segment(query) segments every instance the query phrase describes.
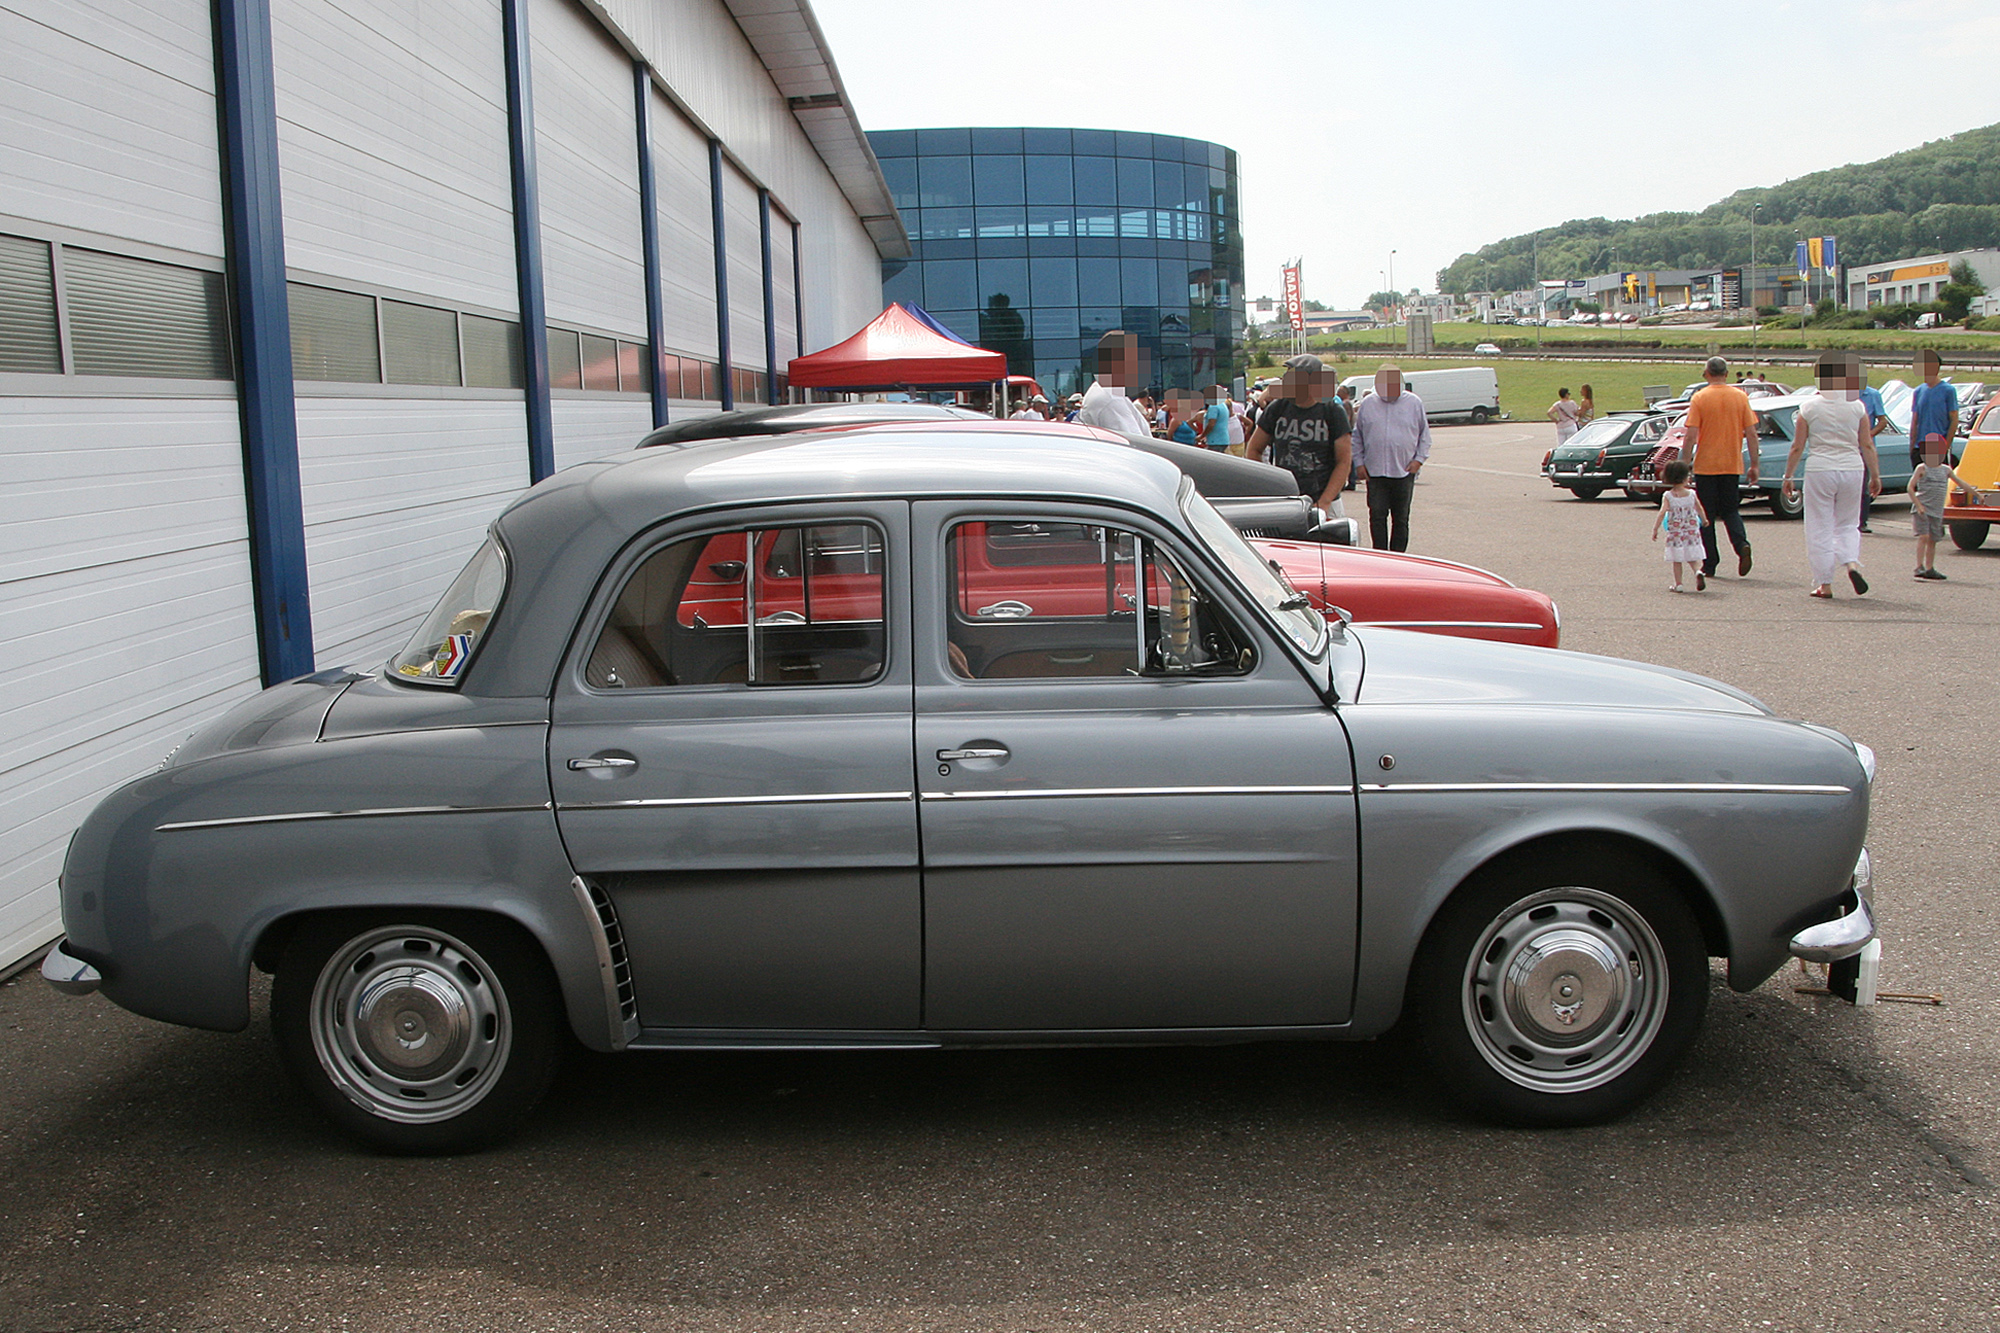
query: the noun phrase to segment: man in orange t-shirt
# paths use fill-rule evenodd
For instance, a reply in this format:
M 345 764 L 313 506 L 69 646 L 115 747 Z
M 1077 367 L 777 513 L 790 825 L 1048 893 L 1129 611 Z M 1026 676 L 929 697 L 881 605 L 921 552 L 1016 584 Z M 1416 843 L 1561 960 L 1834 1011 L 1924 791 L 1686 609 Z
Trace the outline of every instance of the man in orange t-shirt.
M 1686 420 L 1685 451 L 1693 454 L 1695 491 L 1708 520 L 1701 529 L 1705 556 L 1702 575 L 1714 576 L 1720 558 L 1714 524 L 1721 521 L 1738 556 L 1738 576 L 1747 576 L 1752 566 L 1752 549 L 1739 513 L 1741 486 L 1758 482 L 1757 421 L 1746 392 L 1727 382 L 1728 364 L 1722 357 L 1710 357 L 1703 371 L 1708 384 L 1692 397 Z

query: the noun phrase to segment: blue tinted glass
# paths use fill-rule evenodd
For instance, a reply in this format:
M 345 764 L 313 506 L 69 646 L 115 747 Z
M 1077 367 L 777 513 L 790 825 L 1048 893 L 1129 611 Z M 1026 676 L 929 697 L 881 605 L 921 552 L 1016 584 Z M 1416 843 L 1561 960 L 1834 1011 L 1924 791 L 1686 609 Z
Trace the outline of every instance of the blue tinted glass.
M 1177 162 L 1154 162 L 1153 167 L 1154 189 L 1153 202 L 1162 208 L 1172 209 L 1180 206 L 1183 202 L 1184 182 L 1181 164 Z
M 872 149 L 878 156 L 909 156 L 916 152 L 916 140 L 915 131 L 909 130 L 868 131 L 867 138 Z
M 1121 261 L 1121 294 L 1124 304 L 1152 306 L 1159 304 L 1156 261 L 1140 259 L 1126 259 Z
M 1105 332 L 1122 327 L 1122 310 L 1115 305 L 1095 308 L 1085 308 L 1078 311 L 1081 338 L 1086 344 L 1093 345 Z
M 906 158 L 881 158 L 880 163 L 885 181 L 898 207 L 906 208 L 918 205 L 916 159 Z
M 1078 309 L 1070 306 L 1045 307 L 1039 304 L 1039 300 L 1033 311 L 1033 332 L 1039 340 L 1067 340 L 1073 343 L 1079 333 Z
M 940 323 L 967 342 L 976 344 L 979 337 L 979 325 L 978 312 L 974 310 L 944 310 L 931 308 L 926 311 Z
M 1019 154 L 1022 150 L 1022 131 L 1018 128 L 973 128 L 971 132 L 971 144 L 973 153 Z
M 1121 209 L 1118 219 L 1118 233 L 1120 237 L 1128 239 L 1144 239 L 1151 236 L 1151 209 Z
M 973 223 L 973 210 L 969 208 L 934 208 L 920 210 L 921 235 L 924 240 L 971 238 Z
M 969 309 L 977 305 L 976 276 L 975 263 L 970 260 L 928 260 L 924 266 L 925 306 L 933 312 L 948 309 Z
M 966 154 L 970 152 L 970 135 L 968 129 L 959 128 L 955 129 L 926 129 L 917 131 L 917 151 L 922 155 L 945 154 Z
M 1149 158 L 1153 156 L 1153 135 L 1149 133 L 1117 131 L 1115 153 L 1121 157 Z
M 1024 257 L 1029 253 L 1030 245 L 1028 240 L 1019 236 L 1009 237 L 997 237 L 990 235 L 983 235 L 976 241 L 978 258 L 1009 257 Z
M 1073 234 L 1072 209 L 1068 206 L 1039 206 L 1030 205 L 1027 210 L 1028 236 L 1038 238 L 1068 238 Z
M 1112 131 L 1078 129 L 1073 131 L 1074 152 L 1080 155 L 1113 155 L 1116 151 L 1116 137 Z
M 883 297 L 885 303 L 923 304 L 923 266 L 905 261 L 885 261 L 884 268 Z M 892 273 L 886 272 L 892 267 L 898 271 Z
M 1025 159 L 1026 185 L 1026 199 L 1029 204 L 1053 205 L 1070 203 L 1073 198 L 1070 157 L 1064 156 L 1032 156 Z
M 1116 206 L 1111 204 L 1098 204 L 1092 205 L 1079 203 L 1075 209 L 1074 233 L 1077 237 L 1114 238 L 1118 234 Z
M 1004 237 L 1019 238 L 1026 235 L 1026 212 L 1022 206 L 1008 207 L 981 207 L 976 210 L 976 229 L 978 237 Z
M 1206 165 L 1211 145 L 1203 141 L 1190 140 L 1182 140 L 1182 161 L 1192 164 Z
M 1148 206 L 1153 203 L 1152 162 L 1144 159 L 1120 158 L 1116 162 L 1117 180 L 1117 203 L 1128 206 Z
M 1028 261 L 1024 258 L 992 259 L 982 258 L 978 261 L 979 305 L 986 306 L 997 297 L 1004 297 L 1013 307 L 1029 306 Z
M 1037 258 L 1032 259 L 1032 295 L 1034 305 L 1038 308 L 1050 306 L 1075 306 L 1078 302 L 1076 262 L 1069 258 Z
M 1112 258 L 1086 257 L 1077 261 L 1079 303 L 1088 306 L 1114 307 L 1122 304 L 1122 291 L 1120 283 L 1119 260 Z
M 943 259 L 972 259 L 976 253 L 976 242 L 969 238 L 963 239 L 936 239 L 925 241 L 923 249 L 923 256 L 926 262 Z
M 943 206 L 969 206 L 974 202 L 970 159 L 965 157 L 927 157 L 920 160 L 920 205 L 924 207 Z
M 1027 128 L 1022 131 L 1024 151 L 1031 154 L 1048 153 L 1067 155 L 1071 152 L 1071 131 L 1066 128 Z
M 978 206 L 1017 205 L 1024 203 L 1023 182 L 1023 159 L 1018 156 L 980 156 L 972 159 L 974 199 Z
M 1118 187 L 1115 160 L 1107 157 L 1080 156 L 1074 159 L 1075 197 L 1078 204 L 1112 204 L 1118 202 Z
M 1174 307 L 1184 307 L 1189 303 L 1191 292 L 1191 270 L 1185 260 L 1162 259 L 1158 261 L 1160 298 L 1163 305 Z

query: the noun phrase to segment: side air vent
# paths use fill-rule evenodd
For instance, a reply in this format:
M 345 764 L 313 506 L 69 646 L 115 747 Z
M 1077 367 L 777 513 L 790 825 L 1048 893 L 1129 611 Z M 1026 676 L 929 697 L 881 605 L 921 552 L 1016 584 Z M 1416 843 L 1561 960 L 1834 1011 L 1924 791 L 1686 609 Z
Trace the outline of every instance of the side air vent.
M 614 905 L 601 887 L 578 877 L 571 882 L 580 904 L 589 914 L 603 981 L 613 1049 L 623 1049 L 639 1032 L 636 998 L 626 947 Z

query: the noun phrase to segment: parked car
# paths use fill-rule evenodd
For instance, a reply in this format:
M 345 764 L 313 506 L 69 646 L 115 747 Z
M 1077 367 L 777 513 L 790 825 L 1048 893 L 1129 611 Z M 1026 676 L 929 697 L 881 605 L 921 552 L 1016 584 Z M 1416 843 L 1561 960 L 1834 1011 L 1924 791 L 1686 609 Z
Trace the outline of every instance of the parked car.
M 1490 342 L 1483 342 L 1476 345 L 1473 351 L 1475 355 L 1503 355 L 1503 350 L 1499 346 Z
M 1789 499 L 1781 491 L 1785 465 L 1793 439 L 1793 426 L 1799 405 L 1809 394 L 1751 398 L 1758 422 L 1759 444 L 1759 478 L 1756 485 L 1744 484 L 1741 498 L 1746 502 L 1766 500 L 1775 516 L 1792 520 L 1803 515 L 1803 494 L 1797 487 Z M 1912 470 L 1907 433 L 1892 424 L 1874 439 L 1882 485 L 1882 498 L 1894 499 L 1906 491 Z M 1636 498 L 1656 495 L 1665 489 L 1662 476 L 1665 465 L 1684 456 L 1685 414 L 1681 415 L 1646 460 L 1633 470 L 1628 488 Z M 1807 463 L 1801 459 L 1800 476 Z
M 1631 471 L 1643 461 L 1663 437 L 1672 419 L 1659 411 L 1620 411 L 1609 412 L 1588 424 L 1546 456 L 1544 471 L 1554 486 L 1570 490 L 1578 499 L 1593 500 L 1610 487 L 1625 487 Z
M 1519 587 L 1487 570 L 1432 558 L 1354 547 L 1352 519 L 1323 524 L 1287 472 L 1259 462 L 1149 437 L 1124 437 L 1089 427 L 1051 423 L 998 422 L 983 417 L 972 423 L 891 419 L 871 424 L 873 430 L 916 430 L 933 439 L 981 444 L 1000 431 L 1046 440 L 1063 438 L 1119 444 L 1172 462 L 1265 559 L 1275 562 L 1321 613 L 1335 619 L 1385 624 L 1432 633 L 1556 647 L 1560 636 L 1560 611 L 1545 593 Z M 640 449 L 710 443 L 670 438 L 671 426 L 644 437 Z M 785 420 L 806 424 L 793 429 L 829 429 L 803 413 L 787 418 L 764 418 L 767 429 Z M 1057 580 L 1059 571 L 1046 563 L 1038 569 L 1038 579 Z M 1093 580 L 1102 574 L 1079 568 L 1066 577 Z M 1033 589 L 1016 588 L 1016 597 L 1032 597 Z M 858 429 L 842 421 L 837 429 Z
M 1734 385 L 1752 398 L 1785 396 L 1791 392 L 1785 385 L 1765 380 L 1742 380 Z M 1651 406 L 1656 410 L 1669 412 L 1685 410 L 1689 406 L 1694 395 L 1708 385 L 1705 380 L 1685 386 L 1675 397 L 1654 402 Z
M 1968 436 L 1963 439 L 1955 470 L 1981 493 L 1970 497 L 1955 486 L 1948 497 L 1945 515 L 1948 531 L 1955 545 L 1961 550 L 1978 550 L 1986 541 L 1992 524 L 2000 521 L 2000 399 L 1981 407 Z
M 890 1048 L 1374 1037 L 1410 1013 L 1456 1104 L 1506 1123 L 1573 1126 L 1620 1114 L 1659 1085 L 1696 1036 L 1718 955 L 1735 990 L 1751 990 L 1792 956 L 1845 961 L 1874 937 L 1865 836 L 1874 757 L 1837 731 L 1779 718 L 1740 690 L 1665 667 L 1324 621 L 1167 462 L 1118 445 L 998 431 L 977 444 L 898 428 L 635 451 L 566 468 L 513 503 L 405 649 L 383 664 L 321 671 L 248 698 L 96 806 L 71 841 L 60 885 L 66 937 L 46 957 L 44 977 L 155 1019 L 228 1031 L 248 1024 L 250 969 L 273 971 L 272 1022 L 284 1063 L 328 1117 L 363 1141 L 398 1152 L 462 1149 L 502 1138 L 541 1097 L 568 1037 L 596 1050 Z M 1045 564 L 1096 564 L 1100 595 L 1052 611 L 1010 603 Z M 762 600 L 776 577 L 800 579 L 799 606 L 768 613 Z M 834 605 L 813 595 L 817 578 L 849 580 Z M 708 558 L 740 535 L 743 560 Z

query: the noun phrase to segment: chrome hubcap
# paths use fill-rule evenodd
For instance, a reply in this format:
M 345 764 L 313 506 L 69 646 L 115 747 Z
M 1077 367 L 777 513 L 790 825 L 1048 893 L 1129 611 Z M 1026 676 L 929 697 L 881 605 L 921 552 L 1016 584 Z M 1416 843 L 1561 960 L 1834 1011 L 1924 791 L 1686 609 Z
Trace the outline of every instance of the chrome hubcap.
M 486 1095 L 504 1067 L 512 1042 L 506 995 L 481 957 L 457 939 L 434 930 L 407 926 L 376 929 L 353 939 L 330 959 L 317 980 L 312 1002 L 311 1034 L 321 1066 L 346 1095 L 370 1114 L 404 1123 L 425 1123 L 459 1116 Z
M 1650 1047 L 1665 1016 L 1668 980 L 1663 950 L 1645 919 L 1618 898 L 1580 886 L 1539 891 L 1503 910 L 1481 935 L 1466 965 L 1462 995 L 1465 1022 L 1477 1049 L 1494 1069 L 1515 1083 L 1541 1091 L 1578 1091 L 1602 1085 L 1629 1069 Z

